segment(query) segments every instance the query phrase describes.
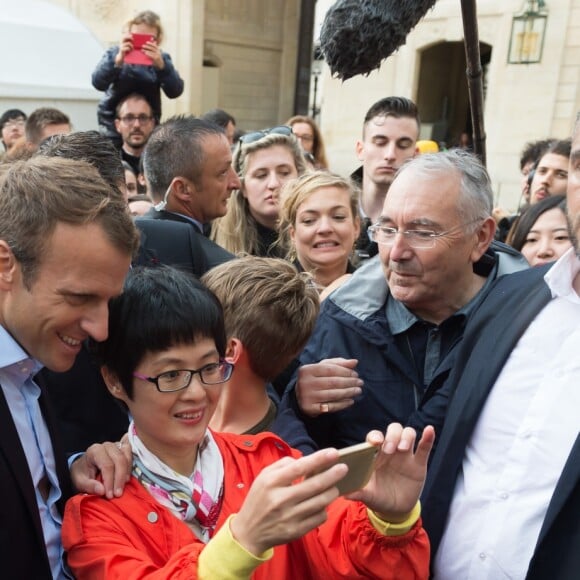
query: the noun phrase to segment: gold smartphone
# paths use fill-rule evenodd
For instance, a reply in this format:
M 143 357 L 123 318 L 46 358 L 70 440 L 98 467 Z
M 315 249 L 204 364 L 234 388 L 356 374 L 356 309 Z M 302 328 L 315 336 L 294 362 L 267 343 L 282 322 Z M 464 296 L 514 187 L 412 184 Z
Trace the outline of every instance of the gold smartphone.
M 345 463 L 349 468 L 345 477 L 336 484 L 341 495 L 346 495 L 364 487 L 368 482 L 374 469 L 374 461 L 380 447 L 366 442 L 362 442 L 339 450 L 339 458 L 336 463 Z
M 368 482 L 374 470 L 374 461 L 380 447 L 366 442 L 346 447 L 338 450 L 339 458 L 332 464 L 323 471 L 339 463 L 345 463 L 348 467 L 348 471 L 344 478 L 337 482 L 336 487 L 338 488 L 340 495 L 346 495 L 364 487 Z M 310 477 L 322 472 L 320 471 L 315 471 L 306 477 Z

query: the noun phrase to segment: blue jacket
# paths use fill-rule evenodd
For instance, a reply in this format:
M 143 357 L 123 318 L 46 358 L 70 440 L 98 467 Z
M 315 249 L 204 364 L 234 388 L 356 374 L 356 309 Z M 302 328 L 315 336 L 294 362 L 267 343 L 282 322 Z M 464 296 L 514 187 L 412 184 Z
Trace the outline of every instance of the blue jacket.
M 184 84 L 173 64 L 170 56 L 164 52 L 162 54 L 165 65 L 163 69 L 159 70 L 152 66 L 125 64 L 121 67 L 115 67 L 115 58 L 119 51 L 119 46 L 113 46 L 107 50 L 95 69 L 92 76 L 92 84 L 98 91 L 107 91 L 98 106 L 97 114 L 99 126 L 106 135 L 118 135 L 114 127 L 115 110 L 120 100 L 132 93 L 138 93 L 144 96 L 150 104 L 157 122 L 161 117 L 161 99 L 160 90 L 162 89 L 168 98 L 175 98 L 181 95 L 184 89 Z
M 323 302 L 315 329 L 300 358 L 300 365 L 318 362 L 322 359 L 340 357 L 358 359 L 357 372 L 364 383 L 362 393 L 351 407 L 342 411 L 321 415 L 313 419 L 304 416 L 298 408 L 294 391 L 295 381 L 291 382 L 283 399 L 281 408 L 292 407 L 303 420 L 311 437 L 320 447 L 333 446 L 340 448 L 363 441 L 369 429 L 385 430 L 389 423 L 398 422 L 421 430 L 430 423 L 438 431 L 442 426 L 447 406 L 448 394 L 442 387 L 454 363 L 454 354 L 463 332 L 458 334 L 441 359 L 428 386 L 424 389 L 422 378 L 407 354 L 402 352 L 391 332 L 387 321 L 385 305 L 389 292 L 380 260 L 377 255 L 363 264 L 344 285 L 335 291 Z M 503 244 L 495 243 L 473 268 L 479 273 L 492 278 L 527 267 L 527 263 L 519 253 Z M 478 298 L 483 298 L 489 285 L 480 291 Z

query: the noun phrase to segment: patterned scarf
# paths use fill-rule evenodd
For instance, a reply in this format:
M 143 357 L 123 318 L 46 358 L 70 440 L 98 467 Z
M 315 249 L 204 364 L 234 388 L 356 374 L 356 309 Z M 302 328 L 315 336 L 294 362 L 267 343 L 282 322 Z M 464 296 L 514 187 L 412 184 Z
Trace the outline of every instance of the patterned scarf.
M 212 536 L 221 508 L 223 497 L 224 468 L 223 461 L 217 445 L 209 430 L 200 444 L 193 473 L 190 477 L 183 476 L 169 467 L 147 449 L 138 436 L 134 423 L 132 421 L 127 431 L 133 454 L 133 469 L 132 473 L 157 502 L 167 508 L 177 517 L 186 523 L 200 540 L 207 543 Z

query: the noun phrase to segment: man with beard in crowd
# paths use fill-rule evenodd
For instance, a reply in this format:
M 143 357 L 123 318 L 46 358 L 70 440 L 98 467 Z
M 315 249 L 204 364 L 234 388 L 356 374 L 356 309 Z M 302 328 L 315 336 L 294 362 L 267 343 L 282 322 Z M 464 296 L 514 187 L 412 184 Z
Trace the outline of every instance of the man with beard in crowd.
M 152 109 L 145 97 L 136 93 L 132 93 L 123 99 L 118 105 L 116 111 L 115 127 L 117 131 L 121 136 L 122 140 L 121 154 L 122 160 L 128 162 L 136 176 L 139 174 L 139 164 L 141 155 L 156 125 L 156 120 L 153 114 Z
M 566 194 L 568 175 L 568 168 L 571 146 L 570 139 L 555 141 L 548 147 L 539 160 L 534 170 L 534 174 L 530 186 L 530 204 L 534 204 L 552 195 Z

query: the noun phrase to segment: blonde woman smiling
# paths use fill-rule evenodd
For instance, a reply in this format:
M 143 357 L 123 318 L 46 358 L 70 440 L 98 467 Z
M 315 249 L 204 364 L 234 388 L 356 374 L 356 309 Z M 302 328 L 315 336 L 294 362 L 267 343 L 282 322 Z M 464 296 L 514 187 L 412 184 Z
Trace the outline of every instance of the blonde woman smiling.
M 343 276 L 354 271 L 349 259 L 360 230 L 360 219 L 358 213 L 358 193 L 349 179 L 323 171 L 316 171 L 302 176 L 285 187 L 282 194 L 282 205 L 280 217 L 280 247 L 290 247 L 288 257 L 300 269 L 311 273 L 319 289 L 323 289 Z

